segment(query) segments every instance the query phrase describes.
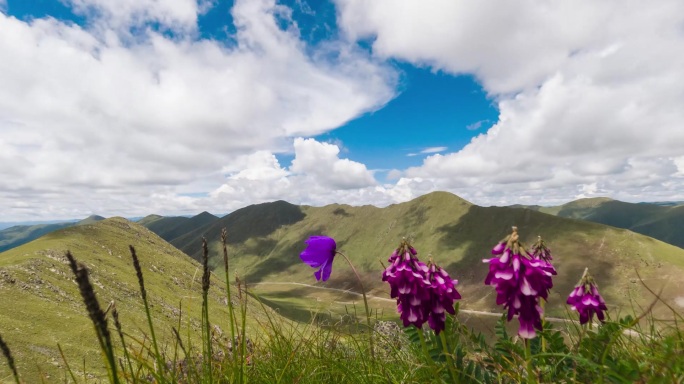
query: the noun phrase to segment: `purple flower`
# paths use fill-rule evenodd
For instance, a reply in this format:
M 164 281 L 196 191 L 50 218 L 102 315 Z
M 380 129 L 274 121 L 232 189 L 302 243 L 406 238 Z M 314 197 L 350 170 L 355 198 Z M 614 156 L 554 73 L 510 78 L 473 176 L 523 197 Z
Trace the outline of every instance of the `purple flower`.
M 307 244 L 306 249 L 299 255 L 303 262 L 314 268 L 320 268 L 314 274 L 318 281 L 327 281 L 329 278 L 331 273 L 334 256 L 336 255 L 336 243 L 334 239 L 324 236 L 312 236 L 304 242 Z
M 531 259 L 525 256 L 527 253 L 519 242 L 519 238 L 516 227 L 512 227 L 514 232 L 492 249 L 492 254 L 500 257 L 482 260 L 489 265 L 489 272 L 485 280 L 485 285 L 494 285 L 497 294 L 496 303 L 508 310 L 507 317 L 509 321 L 517 314 L 520 323 L 519 336 L 525 338 L 534 338 L 536 334 L 535 329 L 541 329 L 543 310 L 540 304 L 540 298 L 547 299 L 549 290 L 553 286 L 551 276 L 555 274 L 555 269 L 542 259 Z
M 553 275 L 557 275 L 557 273 L 551 262 L 552 258 L 550 249 L 546 247 L 544 240 L 538 235 L 538 239 L 532 247 L 532 252 L 528 254 L 530 255 L 532 259 L 537 259 L 542 261 L 546 264 L 541 267 Z
M 587 268 L 575 289 L 571 292 L 567 300 L 567 304 L 574 310 L 578 311 L 580 318 L 580 324 L 584 324 L 591 321 L 595 313 L 598 319 L 603 322 L 605 318 L 604 313 L 607 309 L 604 299 L 599 293 L 596 285 L 593 279 L 588 273 L 588 268 Z
M 405 327 L 413 325 L 420 329 L 426 321 L 437 334 L 445 328 L 446 313 L 455 314 L 453 301 L 462 298 L 455 288 L 459 281 L 451 279 L 447 272 L 431 262 L 429 267 L 417 259 L 417 251 L 404 240 L 399 247 L 392 254 L 388 260 L 390 264 L 383 272 L 382 279 L 390 284 L 391 290 L 390 296 L 397 299 L 397 309 Z
M 389 282 L 391 289 L 391 297 L 397 299 L 397 309 L 405 327 L 411 324 L 420 329 L 429 316 L 430 304 L 430 294 L 429 290 L 431 285 L 426 276 L 428 269 L 426 265 L 418 260 L 416 250 L 404 240 L 399 247 L 393 252 L 388 261 L 391 264 L 383 271 L 382 280 Z
M 454 304 L 454 300 L 461 299 L 461 296 L 455 288 L 459 281 L 452 279 L 445 270 L 430 261 L 427 274 L 427 280 L 431 282 L 431 297 L 430 310 L 428 314 L 428 325 L 438 334 L 445 328 L 446 312 L 455 315 Z

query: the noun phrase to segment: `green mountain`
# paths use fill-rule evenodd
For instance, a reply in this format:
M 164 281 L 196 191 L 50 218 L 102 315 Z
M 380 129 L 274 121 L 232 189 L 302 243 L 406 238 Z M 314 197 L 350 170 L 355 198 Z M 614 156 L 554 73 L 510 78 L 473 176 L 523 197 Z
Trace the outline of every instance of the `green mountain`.
M 304 214 L 300 207 L 284 201 L 278 201 L 270 203 L 258 204 L 239 209 L 205 227 L 198 227 L 189 232 L 170 241 L 176 247 L 197 260 L 201 258 L 201 236 L 210 239 L 219 239 L 222 228 L 227 228 L 229 232 L 227 241 L 232 244 L 241 244 L 257 238 L 262 238 L 272 233 L 279 228 L 295 223 L 304 218 Z
M 75 225 L 79 226 L 80 225 L 85 225 L 94 224 L 105 219 L 104 217 L 97 215 L 92 215 L 76 223 Z
M 165 240 L 170 242 L 178 237 L 193 231 L 204 227 L 218 220 L 219 218 L 205 211 L 197 215 L 190 218 L 184 217 L 160 217 L 156 215 L 151 215 L 142 219 L 139 223 L 158 235 Z
M 0 231 L 0 252 L 2 252 L 27 243 L 47 234 L 57 230 L 73 226 L 92 224 L 105 219 L 103 216 L 92 215 L 87 218 L 77 222 L 65 222 L 50 224 L 41 224 L 26 226 L 24 225 L 14 226 Z
M 628 203 L 606 198 L 580 199 L 560 206 L 550 207 L 529 206 L 524 207 L 561 217 L 585 220 L 626 229 L 649 236 L 679 247 L 684 248 L 684 231 L 680 230 L 684 227 L 684 205 L 674 205 L 639 203 Z
M 135 222 L 138 224 L 147 227 L 149 224 L 162 218 L 163 216 L 158 215 L 154 214 L 150 214 Z
M 320 294 L 322 288 L 351 289 L 357 292 L 359 288 L 353 273 L 341 257 L 336 260 L 331 279 L 325 283 L 315 283 L 312 269 L 302 263 L 298 257 L 308 236 L 322 234 L 335 238 L 339 249 L 352 260 L 372 295 L 388 299 L 388 286 L 380 280 L 382 266 L 404 236 L 411 239 L 422 260 L 427 261 L 430 256 L 460 282 L 458 289 L 463 294 L 462 308 L 483 311 L 502 311 L 494 303 L 492 287 L 482 285 L 488 269 L 481 259 L 490 257 L 490 249 L 510 231 L 512 225 L 518 226 L 522 240 L 529 245 L 541 234 L 553 251 L 555 265 L 559 272 L 547 308 L 550 315 L 566 317 L 565 299 L 581 276 L 585 266 L 594 275 L 611 309 L 631 310 L 632 306 L 644 305 L 652 299 L 637 278 L 636 270 L 653 290 L 664 287 L 662 297 L 674 306 L 684 301 L 684 250 L 640 234 L 600 224 L 555 216 L 528 209 L 504 207 L 478 207 L 450 193 L 435 192 L 408 202 L 383 208 L 368 206 L 356 207 L 335 204 L 323 207 L 296 206 L 282 201 L 250 206 L 226 215 L 202 231 L 210 239 L 216 239 L 222 227 L 227 227 L 232 267 L 249 283 L 256 287 L 267 287 L 276 297 L 315 297 L 318 301 L 330 299 Z M 199 243 L 197 233 L 176 238 L 174 245 L 193 257 L 198 258 Z M 391 301 L 376 299 L 376 305 L 382 302 L 389 314 L 394 310 Z M 308 291 L 299 284 L 312 284 L 320 288 Z M 211 242 L 211 247 L 218 252 L 219 243 Z
M 46 224 L 40 224 L 28 226 L 21 225 L 17 226 L 13 226 L 0 231 L 0 252 L 10 249 L 29 242 L 51 232 L 74 225 L 76 223 L 70 222 L 62 222 L 64 223 Z
M 171 326 L 179 327 L 187 345 L 189 336 L 195 345 L 199 343 L 201 311 L 201 266 L 193 260 L 144 227 L 121 218 L 110 218 L 91 225 L 75 226 L 52 232 L 36 240 L 0 254 L 0 333 L 11 349 L 20 372 L 27 383 L 39 382 L 39 371 L 47 375 L 46 382 L 64 381 L 64 365 L 56 345 L 60 344 L 72 368 L 81 377 L 84 361 L 91 381 L 99 381 L 104 368 L 93 329 L 64 255 L 70 249 L 76 259 L 88 267 L 98 300 L 105 309 L 110 302 L 115 302 L 125 332 L 141 341 L 149 332 L 136 276 L 128 246 L 135 245 L 142 268 L 155 325 L 155 331 L 164 348 L 172 348 Z M 210 293 L 210 319 L 225 331 L 228 326 L 224 283 L 212 279 Z M 0 381 L 11 377 L 6 364 L 0 364 Z

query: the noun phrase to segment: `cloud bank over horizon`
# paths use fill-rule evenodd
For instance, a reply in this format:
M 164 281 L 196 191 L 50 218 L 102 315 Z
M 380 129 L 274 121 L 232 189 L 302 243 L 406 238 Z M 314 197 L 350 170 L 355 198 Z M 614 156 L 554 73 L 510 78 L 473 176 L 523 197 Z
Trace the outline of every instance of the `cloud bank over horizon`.
M 312 44 L 303 38 L 292 8 L 271 0 L 237 0 L 230 12 L 236 31 L 230 43 L 199 37 L 198 18 L 216 4 L 207 0 L 131 1 L 69 0 L 64 3 L 88 21 L 83 25 L 51 18 L 18 19 L 7 14 L 8 4 L 0 1 L 0 63 L 0 164 L 2 221 L 80 218 L 96 213 L 104 216 L 228 212 L 249 204 L 282 199 L 294 203 L 316 205 L 334 203 L 386 205 L 404 201 L 435 190 L 447 190 L 479 205 L 558 204 L 580 197 L 607 196 L 626 201 L 684 200 L 684 35 L 684 3 L 677 0 L 596 2 L 585 0 L 569 3 L 459 1 L 335 0 L 338 33 L 332 38 Z M 476 135 L 463 148 L 435 145 L 409 153 L 423 163 L 404 169 L 376 170 L 345 152 L 344 145 L 316 137 L 381 108 L 402 92 L 401 74 L 396 61 L 455 75 L 473 75 L 499 110 L 499 118 L 489 130 L 480 130 L 481 120 L 466 129 Z
M 684 65 L 684 2 L 662 0 L 646 4 L 636 1 L 625 1 L 555 3 L 519 1 L 504 4 L 496 1 L 430 1 L 426 2 L 349 0 L 339 1 L 341 25 L 349 36 L 356 39 L 373 37 L 373 52 L 379 57 L 400 59 L 455 74 L 468 73 L 476 76 L 490 96 L 497 100 L 500 114 L 498 123 L 457 152 L 429 156 L 421 166 L 407 169 L 404 176 L 430 179 L 437 189 L 456 191 L 465 198 L 486 204 L 555 203 L 582 197 L 605 195 L 629 201 L 683 200 L 682 160 L 684 153 Z

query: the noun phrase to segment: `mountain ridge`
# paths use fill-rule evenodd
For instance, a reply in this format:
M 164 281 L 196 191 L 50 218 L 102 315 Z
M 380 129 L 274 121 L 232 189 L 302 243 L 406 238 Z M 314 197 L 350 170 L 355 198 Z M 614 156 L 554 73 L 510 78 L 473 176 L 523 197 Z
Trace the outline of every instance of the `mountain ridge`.
M 624 202 L 605 197 L 576 200 L 559 206 L 546 207 L 532 206 L 517 206 L 531 209 L 561 217 L 579 219 L 631 230 L 638 233 L 652 237 L 684 249 L 684 232 L 677 229 L 684 227 L 684 205 L 672 205 Z

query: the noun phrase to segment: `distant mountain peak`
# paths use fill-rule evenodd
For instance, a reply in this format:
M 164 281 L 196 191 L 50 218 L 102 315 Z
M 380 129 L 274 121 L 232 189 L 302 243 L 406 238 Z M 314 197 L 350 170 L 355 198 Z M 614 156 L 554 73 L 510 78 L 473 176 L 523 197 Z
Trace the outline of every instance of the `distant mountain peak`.
M 213 218 L 218 219 L 218 217 L 206 211 L 204 211 L 195 216 L 192 218 Z
M 98 222 L 101 221 L 105 220 L 105 218 L 101 216 L 93 214 L 75 224 L 76 226 L 93 224 Z
M 421 196 L 415 198 L 410 201 L 421 202 L 427 202 L 439 204 L 450 203 L 459 203 L 463 204 L 464 203 L 468 205 L 473 205 L 472 203 L 464 199 L 457 195 L 450 192 L 444 191 L 434 191 Z

